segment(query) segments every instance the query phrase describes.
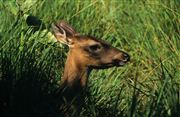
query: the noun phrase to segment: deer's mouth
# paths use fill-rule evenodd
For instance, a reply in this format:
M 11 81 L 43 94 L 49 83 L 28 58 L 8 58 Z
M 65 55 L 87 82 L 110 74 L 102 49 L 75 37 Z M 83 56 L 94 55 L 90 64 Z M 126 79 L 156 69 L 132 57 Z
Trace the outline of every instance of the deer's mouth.
M 115 61 L 117 62 L 103 64 L 101 65 L 94 66 L 90 66 L 91 68 L 96 69 L 107 69 L 113 67 L 121 67 L 125 65 L 128 61 Z
M 115 66 L 120 67 L 125 65 L 127 63 L 123 61 L 119 61 L 119 62 L 114 63 Z

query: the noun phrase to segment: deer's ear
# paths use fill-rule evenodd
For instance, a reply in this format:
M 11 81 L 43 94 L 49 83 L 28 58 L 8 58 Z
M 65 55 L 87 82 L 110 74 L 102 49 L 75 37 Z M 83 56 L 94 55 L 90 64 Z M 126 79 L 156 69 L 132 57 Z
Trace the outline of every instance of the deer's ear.
M 67 23 L 63 21 L 62 21 L 58 23 L 53 24 L 55 23 L 52 24 L 52 28 L 55 36 L 57 40 L 58 41 L 65 44 L 69 46 L 72 46 L 73 44 L 73 39 L 75 38 L 72 38 L 76 35 L 78 35 L 78 33 L 76 33 L 76 31 Z

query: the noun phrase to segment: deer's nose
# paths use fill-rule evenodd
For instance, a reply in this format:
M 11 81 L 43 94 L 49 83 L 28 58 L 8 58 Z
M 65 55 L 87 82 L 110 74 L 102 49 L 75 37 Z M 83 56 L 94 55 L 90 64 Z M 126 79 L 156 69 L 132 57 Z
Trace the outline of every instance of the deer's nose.
M 130 57 L 127 53 L 123 53 L 123 61 L 127 61 L 125 62 L 130 61 Z
M 130 56 L 126 53 L 122 52 L 124 53 L 120 53 L 114 56 L 112 61 L 115 62 L 125 62 L 125 63 L 129 61 L 130 60 Z

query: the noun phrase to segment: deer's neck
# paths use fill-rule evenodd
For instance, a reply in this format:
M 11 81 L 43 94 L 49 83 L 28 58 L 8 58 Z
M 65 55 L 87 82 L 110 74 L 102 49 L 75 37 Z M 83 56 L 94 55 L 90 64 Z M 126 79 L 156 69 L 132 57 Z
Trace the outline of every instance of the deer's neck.
M 65 66 L 63 77 L 61 81 L 62 84 L 67 87 L 74 89 L 80 89 L 80 90 L 85 88 L 87 84 L 89 74 L 91 70 L 87 67 L 82 65 L 81 60 L 77 57 L 75 57 L 79 55 L 74 56 L 71 51 L 68 54 Z

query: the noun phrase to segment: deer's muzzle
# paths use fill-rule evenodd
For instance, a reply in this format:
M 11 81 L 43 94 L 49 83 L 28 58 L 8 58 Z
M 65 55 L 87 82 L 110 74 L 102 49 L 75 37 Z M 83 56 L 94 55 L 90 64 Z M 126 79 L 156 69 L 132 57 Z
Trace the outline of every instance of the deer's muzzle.
M 122 66 L 129 61 L 130 61 L 130 57 L 127 53 L 123 52 L 121 53 L 120 53 L 114 56 L 112 60 L 112 63 L 116 66 Z

